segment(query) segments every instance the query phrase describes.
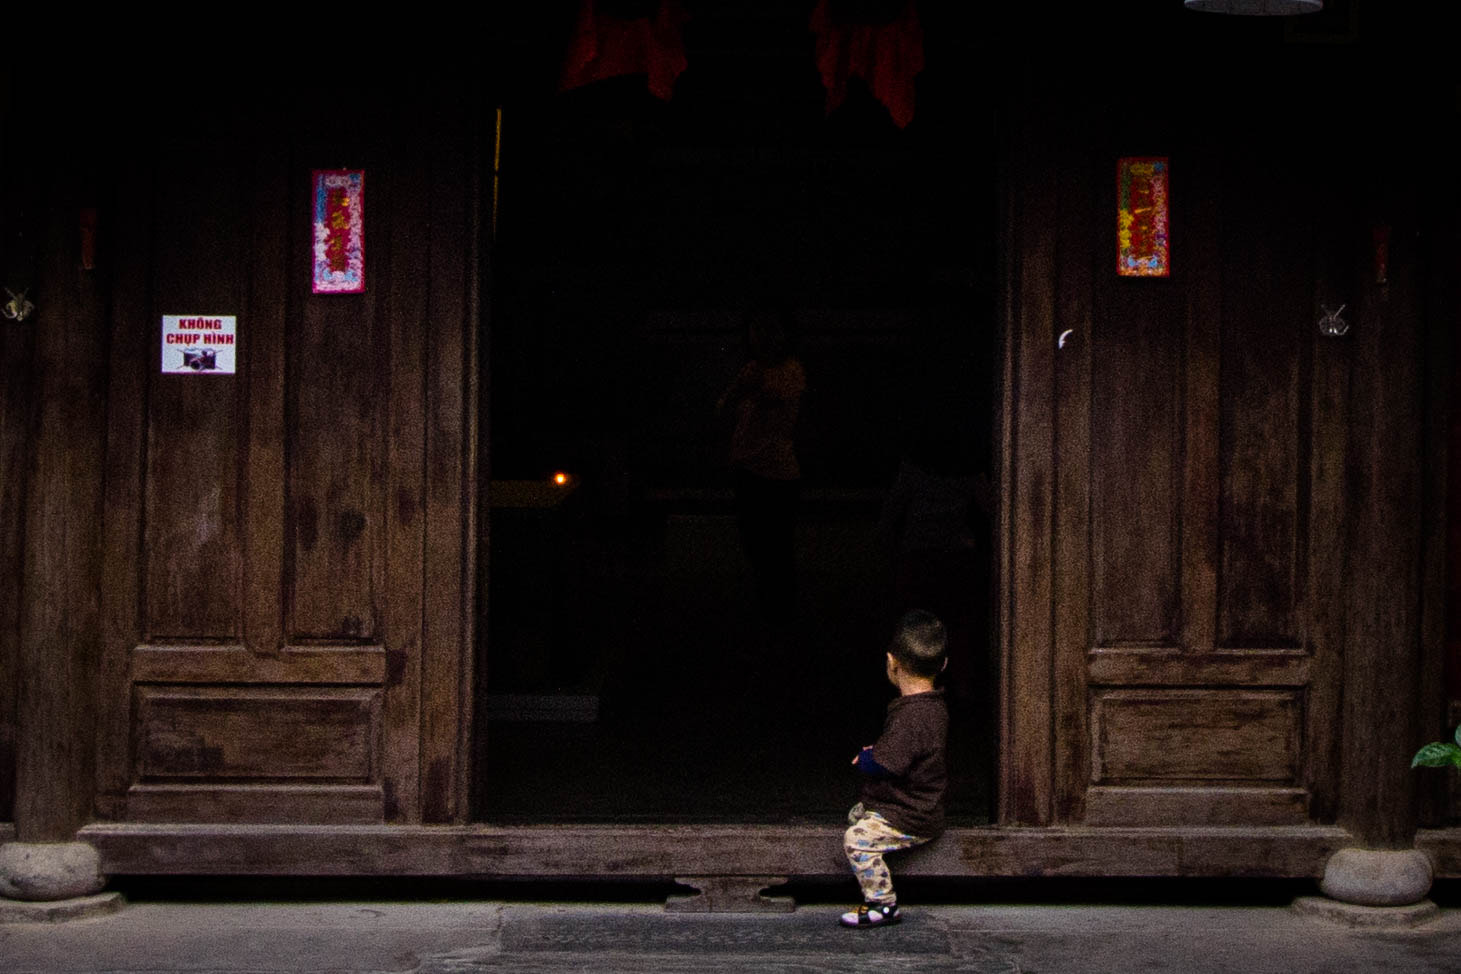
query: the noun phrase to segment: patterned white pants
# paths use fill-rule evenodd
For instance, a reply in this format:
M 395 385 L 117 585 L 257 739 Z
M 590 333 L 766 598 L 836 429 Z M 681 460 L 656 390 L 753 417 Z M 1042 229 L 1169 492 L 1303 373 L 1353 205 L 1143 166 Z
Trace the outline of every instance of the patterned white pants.
M 861 802 L 850 810 L 848 817 L 850 825 L 844 836 L 844 851 L 861 888 L 865 903 L 888 904 L 896 902 L 890 873 L 883 858 L 884 853 L 913 847 L 928 842 L 927 838 L 902 833 L 889 824 L 879 813 L 865 810 Z

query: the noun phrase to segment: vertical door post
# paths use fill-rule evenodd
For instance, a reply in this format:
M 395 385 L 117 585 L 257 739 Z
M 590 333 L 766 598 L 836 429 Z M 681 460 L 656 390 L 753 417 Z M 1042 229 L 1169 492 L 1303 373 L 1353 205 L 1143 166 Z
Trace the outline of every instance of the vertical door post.
M 95 848 L 75 840 L 76 830 L 90 818 L 93 800 L 95 691 L 100 629 L 100 553 L 105 415 L 106 307 L 98 270 L 82 267 L 78 212 L 95 204 L 81 198 L 81 176 L 61 166 L 34 198 L 45 200 L 34 295 L 35 311 L 20 327 L 34 329 L 32 376 L 34 396 L 23 543 L 18 667 L 15 822 L 17 841 L 0 847 L 0 897 L 31 901 L 53 901 L 93 895 L 105 884 Z
M 1422 901 L 1431 886 L 1432 864 L 1414 845 L 1418 819 L 1416 779 L 1409 763 L 1417 742 L 1422 652 L 1422 579 L 1424 452 L 1424 320 L 1417 269 L 1420 264 L 1413 221 L 1392 202 L 1368 208 L 1372 225 L 1354 229 L 1366 244 L 1387 235 L 1390 243 L 1383 274 L 1365 245 L 1353 279 L 1361 297 L 1354 331 L 1353 420 L 1346 477 L 1352 501 L 1349 527 L 1339 820 L 1355 837 L 1356 847 L 1339 851 L 1327 864 L 1321 887 L 1332 899 L 1365 906 L 1402 907 Z

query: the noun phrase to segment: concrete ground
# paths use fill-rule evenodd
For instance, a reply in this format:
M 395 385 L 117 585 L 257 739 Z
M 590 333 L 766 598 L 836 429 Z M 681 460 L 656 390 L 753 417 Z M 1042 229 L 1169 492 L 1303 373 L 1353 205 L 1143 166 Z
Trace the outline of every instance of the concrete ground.
M 147 898 L 143 891 L 114 914 L 53 924 L 0 924 L 0 973 L 93 972 L 408 972 L 454 974 L 477 971 L 712 972 L 978 972 L 982 974 L 1138 974 L 1148 972 L 1275 974 L 1397 972 L 1461 972 L 1461 908 L 1447 904 L 1436 918 L 1414 929 L 1377 932 L 1351 929 L 1277 905 L 1185 902 L 1161 904 L 908 905 L 901 926 L 873 931 L 844 931 L 835 921 L 843 905 L 828 900 L 779 915 L 692 915 L 667 913 L 655 902 L 561 903 L 515 899 L 278 901 Z

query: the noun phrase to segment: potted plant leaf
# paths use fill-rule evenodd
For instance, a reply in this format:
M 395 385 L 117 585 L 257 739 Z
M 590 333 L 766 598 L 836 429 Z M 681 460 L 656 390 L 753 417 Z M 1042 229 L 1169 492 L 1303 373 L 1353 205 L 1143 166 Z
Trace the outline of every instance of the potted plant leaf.
M 1412 761 L 1412 768 L 1421 766 L 1432 767 L 1442 767 L 1449 766 L 1461 768 L 1461 725 L 1458 725 L 1455 734 L 1455 742 L 1437 741 L 1425 745 L 1416 753 Z

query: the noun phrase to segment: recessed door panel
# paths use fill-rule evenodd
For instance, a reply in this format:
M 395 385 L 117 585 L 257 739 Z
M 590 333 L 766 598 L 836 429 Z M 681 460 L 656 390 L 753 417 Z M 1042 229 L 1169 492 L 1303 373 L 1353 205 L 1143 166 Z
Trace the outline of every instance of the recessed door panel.
M 1323 204 L 1337 186 L 1310 178 L 1281 144 L 1251 153 L 1235 142 L 1168 135 L 1173 273 L 1165 279 L 1121 278 L 1115 273 L 1116 201 L 1111 185 L 1121 147 L 1078 127 L 1052 134 L 1014 183 L 1022 205 L 1051 207 L 1049 233 L 1026 224 L 1011 239 L 1020 261 L 1010 361 L 1017 413 L 1009 423 L 1009 537 L 1006 693 L 1012 743 L 1005 774 L 1002 813 L 1007 821 L 1115 824 L 1276 824 L 1304 822 L 1330 814 L 1334 769 L 1329 732 L 1338 714 L 1333 565 L 1315 565 L 1314 553 L 1332 550 L 1342 522 L 1342 483 L 1330 473 L 1341 446 L 1343 348 L 1321 345 L 1315 308 L 1345 286 L 1350 266 L 1330 258 L 1345 245 Z M 1042 388 L 1055 403 L 1048 420 L 1036 406 Z M 1041 741 L 1049 741 L 1049 764 L 1040 765 Z
M 470 551 L 463 525 L 471 493 L 469 262 L 474 259 L 465 124 L 388 114 L 363 137 L 311 134 L 307 122 L 259 133 L 219 130 L 173 137 L 156 156 L 136 159 L 120 190 L 119 252 L 109 433 L 105 685 L 98 742 L 102 816 L 131 820 L 360 822 L 453 820 L 465 815 L 462 685 L 468 671 Z M 311 291 L 312 170 L 343 165 L 365 169 L 365 293 L 318 296 Z M 238 345 L 236 374 L 160 374 L 157 353 L 161 314 L 234 314 Z

